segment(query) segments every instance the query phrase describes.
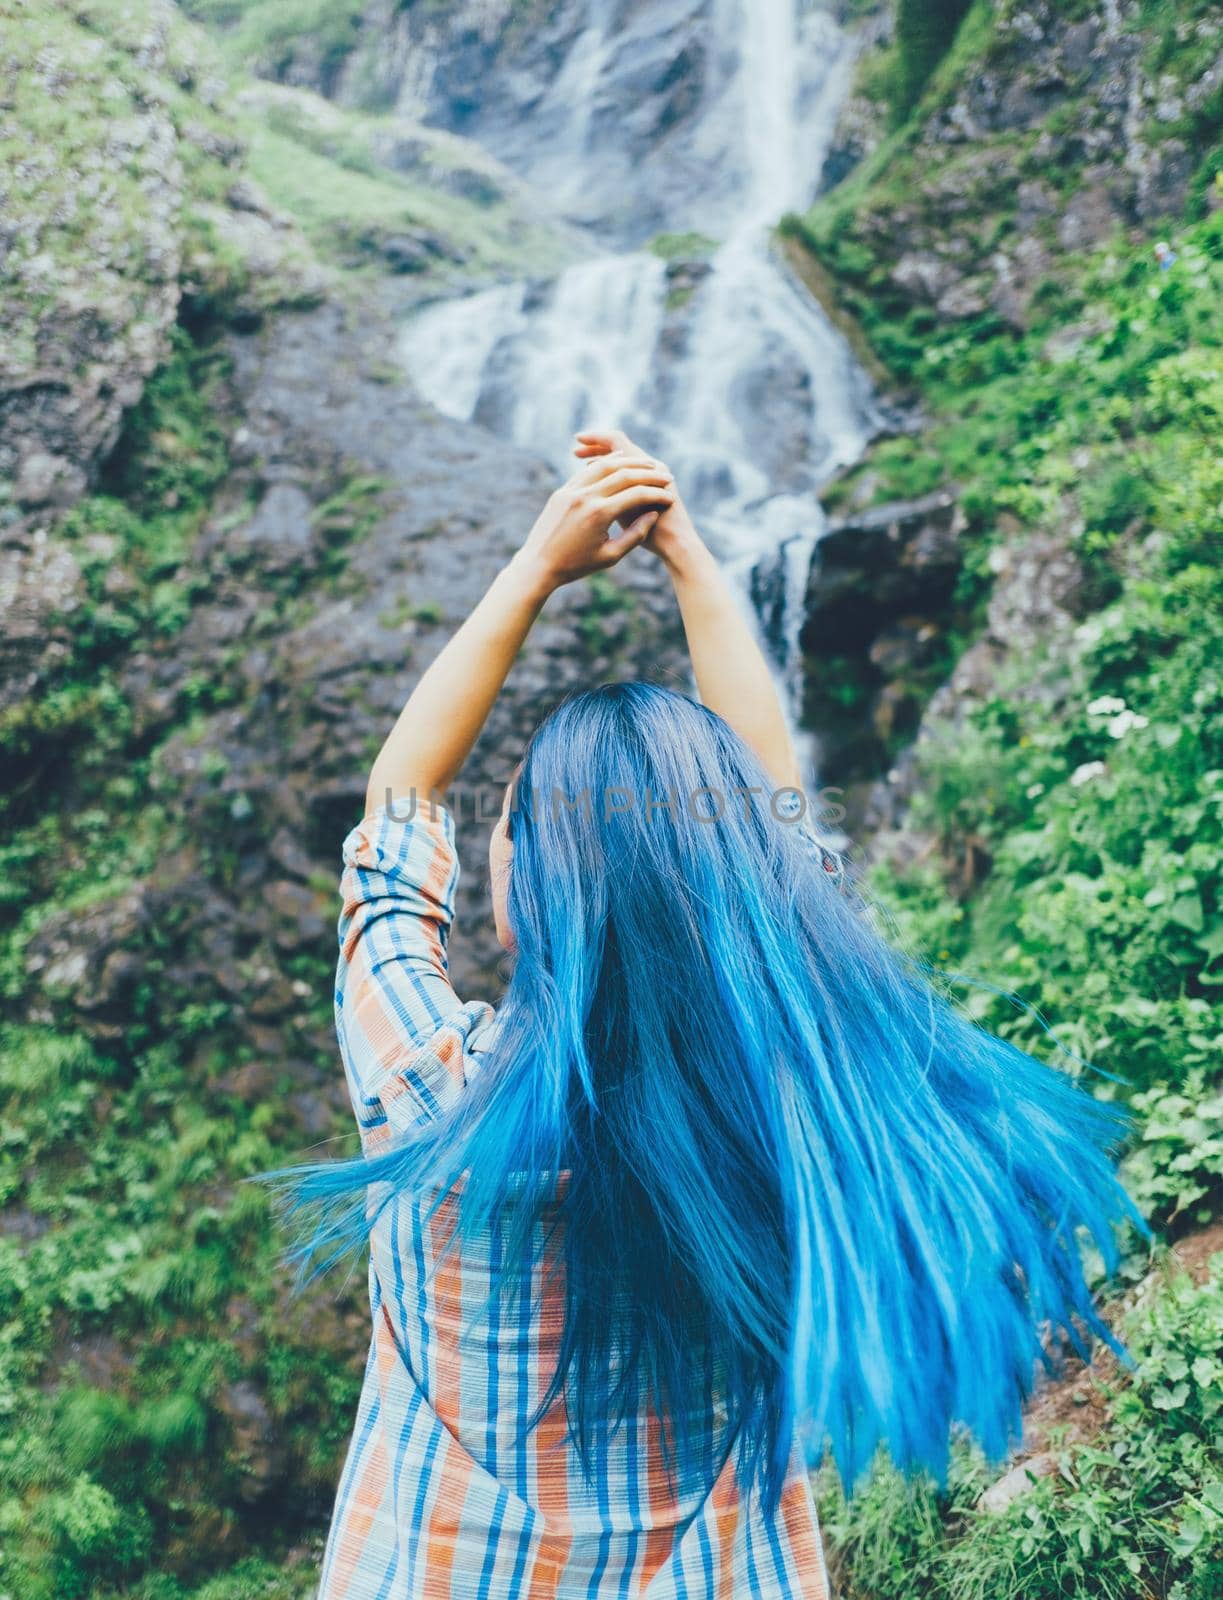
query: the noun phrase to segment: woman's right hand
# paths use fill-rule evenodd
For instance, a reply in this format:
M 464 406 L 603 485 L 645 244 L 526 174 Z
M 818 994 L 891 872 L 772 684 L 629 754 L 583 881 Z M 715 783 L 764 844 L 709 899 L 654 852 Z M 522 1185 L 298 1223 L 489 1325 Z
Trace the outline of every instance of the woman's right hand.
M 658 516 L 645 542 L 647 547 L 672 570 L 684 556 L 704 550 L 703 542 L 678 491 L 674 491 L 670 505 Z M 575 435 L 574 454 L 583 459 L 605 459 L 613 452 L 650 460 L 622 429 L 601 429 L 581 432 Z M 667 472 L 665 464 L 655 461 L 655 465 Z
M 539 574 L 545 587 L 554 588 L 615 565 L 649 536 L 659 518 L 676 500 L 670 473 L 663 465 L 635 449 L 601 452 L 598 459 L 581 468 L 550 497 L 515 560 Z M 623 524 L 623 533 L 611 532 L 617 522 Z
M 703 543 L 678 495 L 674 493 L 666 510 L 659 515 L 645 543 L 664 563 L 677 597 L 699 693 L 703 703 L 718 714 L 754 749 L 775 783 L 791 788 L 801 784 L 801 770 L 790 735 L 786 717 L 766 659 L 743 607 L 709 548 Z M 575 435 L 575 454 L 585 459 L 608 460 L 614 452 L 640 454 L 631 440 L 621 430 L 593 430 Z

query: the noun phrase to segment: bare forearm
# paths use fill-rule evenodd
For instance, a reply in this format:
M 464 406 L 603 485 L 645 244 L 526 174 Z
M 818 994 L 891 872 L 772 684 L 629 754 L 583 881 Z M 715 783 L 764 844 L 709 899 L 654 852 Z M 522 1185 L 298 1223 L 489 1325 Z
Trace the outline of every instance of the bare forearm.
M 703 703 L 723 718 L 757 754 L 768 773 L 779 786 L 801 786 L 801 775 L 783 709 L 769 667 L 752 629 L 718 563 L 703 542 L 695 538 L 667 551 L 664 559 L 673 582 L 682 617 L 698 691 Z
M 701 539 L 679 497 L 660 514 L 649 544 L 670 572 L 679 604 L 698 690 L 703 703 L 723 718 L 756 753 L 776 785 L 801 787 L 801 775 L 783 708 L 767 663 L 755 635 L 721 569 Z M 574 454 L 583 460 L 613 452 L 634 452 L 638 448 L 621 429 L 598 429 L 576 433 Z
M 496 577 L 484 597 L 421 678 L 387 738 L 373 766 L 367 792 L 367 808 L 372 811 L 391 796 L 407 795 L 413 788 L 421 796 L 446 789 L 457 776 L 478 737 L 523 642 L 552 588 L 546 578 L 533 563 L 516 556 Z
M 674 499 L 670 475 L 649 457 L 613 453 L 584 467 L 550 496 L 519 552 L 496 577 L 483 598 L 417 684 L 373 765 L 367 789 L 367 807 L 371 812 L 394 796 L 445 790 L 455 779 L 473 746 L 538 613 L 552 590 L 590 573 L 610 569 L 647 537 L 659 515 Z M 608 535 L 618 521 L 625 529 L 616 539 Z

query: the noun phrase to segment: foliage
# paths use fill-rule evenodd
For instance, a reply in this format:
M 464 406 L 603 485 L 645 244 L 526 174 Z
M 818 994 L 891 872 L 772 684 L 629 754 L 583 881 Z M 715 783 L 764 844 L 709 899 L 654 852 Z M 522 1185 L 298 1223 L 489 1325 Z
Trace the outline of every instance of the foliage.
M 1082 382 L 1064 403 L 1055 398 L 1050 364 L 1038 355 L 1013 376 L 1003 401 L 1013 419 L 1041 408 L 1041 429 L 1035 437 L 1015 421 L 994 446 L 977 429 L 997 435 L 992 384 L 959 430 L 976 439 L 976 472 L 965 470 L 966 495 L 1040 522 L 1070 515 L 1074 545 L 1095 592 L 1109 598 L 1072 632 L 1000 676 L 990 697 L 964 707 L 955 723 L 930 724 L 918 758 L 923 778 L 913 815 L 955 857 L 969 841 L 992 862 L 992 872 L 964 911 L 947 949 L 947 957 L 1031 998 L 1049 1016 L 1075 1019 L 1058 1031 L 1079 1054 L 1135 1085 L 1180 1082 L 1216 1048 L 1210 1018 L 1223 952 L 1223 906 L 1219 875 L 1223 760 L 1223 681 L 1219 673 L 1223 590 L 1216 556 L 1223 472 L 1197 441 L 1223 408 L 1223 364 L 1209 339 L 1206 310 L 1221 286 L 1218 224 L 1211 221 L 1186 234 L 1186 279 L 1175 288 L 1156 356 L 1148 342 L 1151 298 L 1129 275 L 1096 279 L 1101 330 L 1083 349 Z M 981 1016 L 1030 1044 L 1040 1044 L 1039 1025 L 983 998 Z M 1116 515 L 1115 472 L 1124 461 L 1143 489 Z
M 649 243 L 649 249 L 666 262 L 680 262 L 706 259 L 716 248 L 716 242 L 708 236 L 695 231 L 663 233 L 654 236 Z
M 1165 1232 L 1182 1231 L 1189 1226 L 1205 1226 L 1223 1210 L 1223 1089 L 1209 1081 L 1205 1068 L 1193 1068 L 1186 1075 L 1184 1084 L 1177 1090 L 1162 1084 L 1134 1096 L 1132 1105 L 1140 1121 L 1135 1146 L 1124 1165 L 1127 1186 L 1143 1213 Z
M 82 600 L 69 599 L 59 622 L 66 641 L 42 693 L 0 712 L 0 753 L 5 771 L 0 786 L 0 815 L 22 820 L 35 800 L 35 785 L 83 743 L 91 748 L 84 759 L 94 766 L 121 747 L 130 732 L 128 706 L 111 667 L 139 638 L 149 642 L 171 635 L 187 622 L 193 599 L 208 582 L 186 559 L 211 498 L 230 466 L 225 431 L 215 409 L 225 367 L 213 345 L 194 341 L 181 327 L 172 330 L 170 358 L 146 387 L 105 470 L 99 492 L 78 502 L 60 524 L 59 535 L 76 560 L 85 590 Z
M 1046 1460 L 1009 1504 L 993 1511 L 978 1502 L 984 1481 L 979 1460 L 968 1448 L 959 1450 L 947 1484 L 941 1491 L 927 1481 L 907 1484 L 883 1462 L 865 1489 L 848 1502 L 827 1468 L 819 1479 L 822 1520 L 839 1562 L 844 1600 L 907 1600 L 916 1592 L 930 1600 L 1097 1600 L 1142 1600 L 1156 1593 L 1172 1600 L 1208 1600 L 1223 1573 L 1223 1448 L 1219 1426 L 1223 1397 L 1219 1336 L 1223 1323 L 1223 1259 L 1217 1255 L 1205 1283 L 1153 1274 L 1123 1330 L 1136 1364 L 1133 1374 L 1108 1383 L 1109 1408 L 1098 1434 L 1074 1440 L 1063 1429 L 1048 1440 Z
M 300 56 L 315 65 L 325 85 L 330 86 L 358 41 L 365 9 L 359 0 L 189 0 L 184 9 L 200 21 L 227 29 L 226 43 L 231 58 L 270 78 L 281 78 L 289 74 Z
M 500 189 L 500 178 L 474 165 L 464 175 L 463 192 L 446 192 L 447 146 L 436 153 L 438 183 L 426 182 L 427 173 L 402 172 L 376 158 L 375 149 L 388 134 L 380 119 L 348 112 L 319 101 L 305 91 L 259 89 L 263 108 L 248 126 L 250 170 L 275 204 L 295 219 L 322 255 L 351 270 L 377 263 L 386 240 L 421 229 L 437 241 L 436 276 L 464 268 L 537 271 L 555 265 L 559 247 L 550 228 L 527 220 Z
M 150 1600 L 191 1595 L 305 1597 L 359 1384 L 360 1318 L 320 1340 L 282 1300 L 277 1240 L 260 1196 L 240 1179 L 295 1150 L 281 1110 L 296 1087 L 290 1070 L 269 1070 L 271 1104 L 238 1093 L 224 1074 L 251 1067 L 251 1049 L 217 977 L 174 977 L 178 927 L 165 910 L 125 955 L 136 970 L 118 1027 L 79 1009 L 72 978 L 35 980 L 26 960 L 37 943 L 84 916 L 116 917 L 167 862 L 207 862 L 209 842 L 190 837 L 179 806 L 153 788 L 158 743 L 233 691 L 221 661 L 208 682 L 185 682 L 157 726 L 137 727 L 123 683 L 134 653 L 166 650 L 211 580 L 191 555 L 232 469 L 228 442 L 235 426 L 220 333 L 244 270 L 212 255 L 207 297 L 195 286 L 93 489 L 60 520 L 54 537 L 80 573 L 51 622 L 39 690 L 0 712 L 0 985 L 6 1020 L 0 1034 L 0 1532 L 0 1594 L 25 1600 L 143 1594 Z M 14 28 L 34 30 L 48 93 L 22 81 L 15 125 L 4 115 L 0 154 L 28 187 L 5 192 L 29 223 L 20 247 L 35 250 L 4 302 L 20 328 L 46 308 L 28 298 L 41 274 L 121 331 L 165 270 L 196 274 L 208 210 L 235 179 L 233 131 L 207 96 L 211 58 L 170 9 L 87 0 L 72 8 L 23 8 Z M 319 509 L 324 574 L 339 570 L 345 545 L 365 526 L 380 487 L 367 480 Z M 143 151 L 167 167 L 150 179 L 139 155 L 107 165 L 99 130 L 120 131 L 145 112 L 155 123 Z M 267 1538 L 259 1459 L 272 1437 L 296 1488 Z M 312 992 L 327 993 L 326 949 L 295 957 L 295 977 Z M 180 136 L 172 162 L 155 122 L 165 112 Z M 280 1576 L 281 1557 L 296 1540 L 303 1568 Z M 171 176 L 183 192 L 150 221 Z M 44 170 L 36 155 L 47 147 L 63 165 Z M 218 1563 L 234 1567 L 222 1581 L 204 1582 Z M 238 1560 L 258 1540 L 266 1560 Z

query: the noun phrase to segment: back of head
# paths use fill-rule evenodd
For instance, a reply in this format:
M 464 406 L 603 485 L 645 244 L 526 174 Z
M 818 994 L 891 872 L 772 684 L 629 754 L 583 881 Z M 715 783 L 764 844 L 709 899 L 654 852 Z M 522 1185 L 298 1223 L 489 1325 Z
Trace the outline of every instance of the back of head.
M 625 1411 L 643 1387 L 672 1419 L 700 1413 L 712 1375 L 750 1453 L 788 1455 L 785 1361 L 795 1276 L 786 1212 L 785 1038 L 780 1019 L 805 947 L 797 886 L 803 878 L 829 921 L 845 916 L 837 894 L 812 867 L 791 825 L 776 820 L 770 781 L 748 748 L 721 719 L 682 695 L 641 683 L 583 693 L 562 705 L 539 729 L 524 759 L 511 824 L 513 848 L 508 910 L 518 962 L 505 1009 L 503 1047 L 532 1077 L 555 1145 L 547 1158 L 570 1174 L 564 1203 L 567 1318 L 560 1374 L 581 1437 L 587 1375 L 604 1368 L 616 1349 Z M 682 1423 L 675 1438 L 682 1459 L 686 1442 Z

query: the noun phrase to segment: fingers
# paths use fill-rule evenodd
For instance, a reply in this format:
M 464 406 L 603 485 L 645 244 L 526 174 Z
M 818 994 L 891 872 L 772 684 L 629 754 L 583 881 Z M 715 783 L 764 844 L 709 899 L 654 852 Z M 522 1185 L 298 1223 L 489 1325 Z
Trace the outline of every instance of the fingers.
M 647 509 L 665 509 L 673 503 L 675 495 L 672 489 L 639 482 L 603 500 L 600 512 L 614 520 L 623 522 L 627 514 Z
M 636 484 L 651 485 L 668 490 L 672 485 L 671 475 L 667 469 L 659 464 L 653 463 L 647 466 L 625 465 L 611 470 L 591 486 L 599 496 L 612 496 Z
M 642 539 L 647 536 L 659 519 L 662 513 L 660 509 L 653 509 L 628 520 L 622 530 L 624 537 L 634 539 L 640 531 Z
M 638 453 L 638 448 L 623 430 L 615 429 L 597 429 L 577 433 L 574 454 L 582 458 L 610 453 L 614 451 L 629 454 Z
M 671 476 L 666 468 L 652 457 L 636 452 L 628 457 L 617 452 L 603 455 L 575 473 L 570 481 L 574 487 L 602 486 L 602 481 L 614 474 L 626 471 L 639 473 L 661 473 L 668 482 Z
M 607 540 L 602 557 L 602 566 L 613 566 L 632 550 L 642 544 L 650 535 L 661 513 L 656 509 L 642 514 L 628 524 L 622 533 Z

